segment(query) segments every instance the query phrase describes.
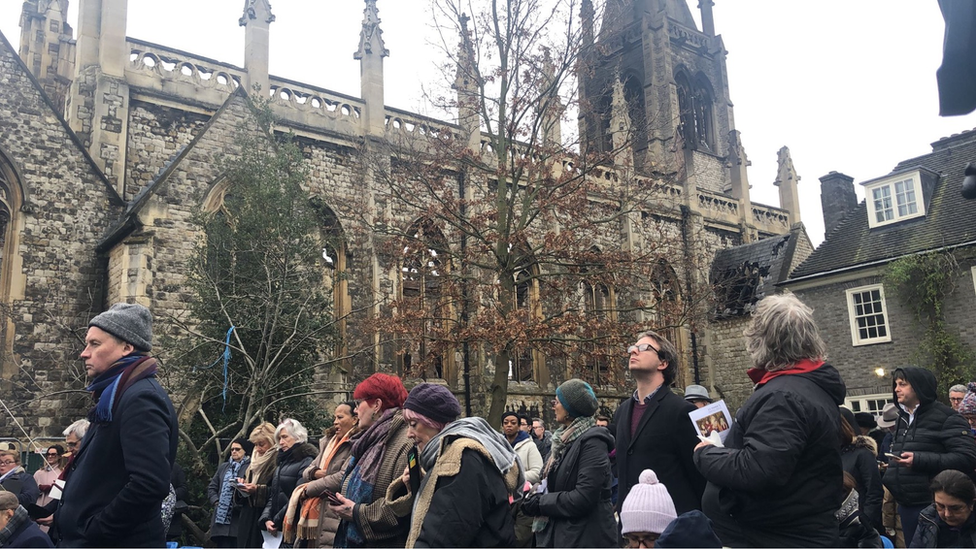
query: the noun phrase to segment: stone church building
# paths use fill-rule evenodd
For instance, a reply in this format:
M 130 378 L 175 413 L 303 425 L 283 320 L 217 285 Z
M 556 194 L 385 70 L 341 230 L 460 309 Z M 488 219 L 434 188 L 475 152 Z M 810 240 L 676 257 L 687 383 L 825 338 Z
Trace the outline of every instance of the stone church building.
M 395 349 L 360 328 L 379 297 L 404 291 L 398 266 L 385 264 L 356 209 L 375 187 L 361 144 L 407 139 L 427 126 L 457 127 L 462 121 L 439 121 L 384 106 L 383 59 L 387 56 L 376 0 L 365 0 L 362 36 L 356 56 L 362 66 L 362 96 L 350 97 L 317 85 L 276 78 L 269 72 L 268 43 L 276 20 L 268 0 L 246 0 L 243 13 L 227 13 L 245 27 L 245 63 L 239 67 L 126 35 L 127 0 L 81 0 L 76 30 L 66 20 L 69 0 L 25 0 L 18 48 L 0 35 L 0 308 L 3 312 L 0 357 L 0 397 L 31 436 L 56 435 L 72 418 L 62 410 L 85 384 L 83 366 L 77 358 L 87 319 L 117 301 L 144 303 L 159 318 L 183 315 L 190 299 L 186 270 L 200 237 L 190 221 L 196 213 L 222 200 L 215 158 L 231 153 L 234 131 L 248 115 L 250 89 L 268 90 L 278 130 L 296 135 L 311 168 L 308 193 L 330 209 L 346 239 L 332 260 L 336 314 L 351 314 L 342 327 L 349 346 L 370 349 L 316 378 L 334 387 L 347 388 L 373 371 L 402 372 L 411 343 Z M 740 335 L 744 316 L 761 293 L 754 286 L 779 282 L 781 269 L 797 264 L 813 250 L 800 222 L 796 175 L 786 147 L 780 153 L 779 185 L 781 208 L 751 202 L 747 157 L 735 127 L 722 38 L 715 35 L 711 0 L 700 1 L 702 29 L 697 26 L 686 0 L 625 0 L 611 3 L 601 28 L 593 28 L 592 4 L 583 1 L 584 21 L 589 13 L 588 55 L 600 56 L 600 69 L 580 83 L 581 95 L 597 107 L 579 117 L 586 145 L 611 151 L 618 117 L 646 129 L 606 173 L 625 168 L 648 180 L 672 174 L 661 184 L 676 206 L 642 216 L 702 235 L 694 244 L 705 257 L 746 245 L 740 253 L 727 253 L 710 283 L 746 280 L 752 289 L 720 298 L 732 303 L 703 323 L 670 332 L 683 356 L 677 385 L 699 382 L 735 406 L 749 394 L 743 363 L 728 365 L 728 358 L 745 356 Z M 559 363 L 532 356 L 526 375 L 511 380 L 509 406 L 545 415 L 555 386 L 567 376 Z M 457 360 L 448 356 L 435 376 L 460 394 L 463 383 Z M 480 358 L 471 365 L 471 387 L 485 387 L 487 364 Z M 676 289 L 700 274 L 686 272 L 676 258 L 670 266 Z M 610 411 L 627 386 L 599 388 Z M 644 233 L 626 227 L 613 237 L 619 245 Z M 11 424 L 0 437 L 20 434 Z

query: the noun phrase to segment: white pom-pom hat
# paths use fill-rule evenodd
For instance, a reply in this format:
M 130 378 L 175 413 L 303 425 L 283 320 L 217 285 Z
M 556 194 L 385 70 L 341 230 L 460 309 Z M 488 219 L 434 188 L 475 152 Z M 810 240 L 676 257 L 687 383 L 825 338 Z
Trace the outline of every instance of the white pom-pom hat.
M 622 534 L 634 532 L 661 533 L 677 516 L 673 501 L 664 485 L 660 483 L 654 471 L 646 468 L 640 475 L 638 484 L 634 485 L 631 489 L 622 505 L 620 516 Z

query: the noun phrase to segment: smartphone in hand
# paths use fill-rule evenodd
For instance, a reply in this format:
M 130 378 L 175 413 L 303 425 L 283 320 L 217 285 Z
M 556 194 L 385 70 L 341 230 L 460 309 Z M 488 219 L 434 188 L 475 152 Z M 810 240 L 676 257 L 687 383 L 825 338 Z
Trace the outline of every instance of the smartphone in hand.
M 327 489 L 323 492 L 329 502 L 335 505 L 342 505 L 342 501 L 337 497 L 335 493 Z
M 408 452 L 408 463 L 409 471 L 410 489 L 412 494 L 416 495 L 419 489 L 421 480 L 421 473 L 419 465 L 418 455 L 416 445 Z
M 884 455 L 887 457 L 894 459 L 903 459 L 902 455 L 888 452 L 887 451 Z

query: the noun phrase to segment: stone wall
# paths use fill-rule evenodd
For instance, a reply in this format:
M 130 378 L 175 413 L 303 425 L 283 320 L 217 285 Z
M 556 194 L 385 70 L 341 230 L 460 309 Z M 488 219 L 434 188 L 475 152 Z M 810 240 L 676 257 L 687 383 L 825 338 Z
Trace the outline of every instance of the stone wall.
M 58 392 L 84 389 L 85 381 L 83 365 L 77 358 L 84 345 L 82 339 L 90 316 L 104 307 L 105 264 L 94 251 L 98 239 L 121 211 L 121 204 L 28 73 L 6 41 L 0 39 L 0 178 L 7 180 L 8 192 L 5 198 L 11 209 L 12 218 L 0 284 L 9 301 L 9 309 L 0 396 L 13 409 L 26 430 L 39 435 L 53 435 L 83 413 L 84 399 L 65 395 L 45 396 Z M 12 435 L 18 431 L 11 421 L 0 421 L 0 437 Z M 30 410 L 17 405 L 31 401 Z

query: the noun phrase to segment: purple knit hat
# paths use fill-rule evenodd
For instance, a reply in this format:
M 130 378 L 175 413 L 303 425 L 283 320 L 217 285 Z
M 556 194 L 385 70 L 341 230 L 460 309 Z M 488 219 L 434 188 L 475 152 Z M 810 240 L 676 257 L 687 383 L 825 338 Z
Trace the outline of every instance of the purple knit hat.
M 455 396 L 447 387 L 431 383 L 422 383 L 412 389 L 402 407 L 410 410 L 439 423 L 449 423 L 457 419 L 461 412 L 460 404 Z
M 976 383 L 970 382 L 968 385 L 968 390 L 958 408 L 958 413 L 964 416 L 976 416 Z

